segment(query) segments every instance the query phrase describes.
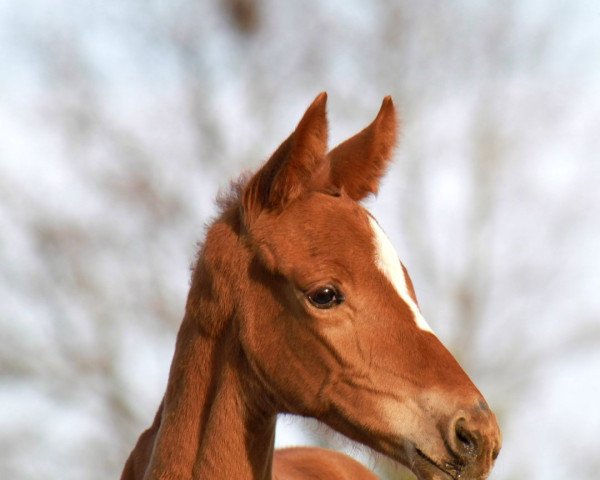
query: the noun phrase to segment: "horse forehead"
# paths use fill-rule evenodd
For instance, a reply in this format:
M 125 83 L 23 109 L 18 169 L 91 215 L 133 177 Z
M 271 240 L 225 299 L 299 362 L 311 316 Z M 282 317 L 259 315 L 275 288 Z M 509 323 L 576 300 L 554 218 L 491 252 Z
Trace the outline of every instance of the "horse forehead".
M 365 267 L 373 262 L 373 250 L 372 233 L 369 223 L 367 211 L 357 203 L 343 198 L 338 198 L 315 194 L 292 205 L 279 215 L 273 217 L 261 227 L 261 239 L 276 255 L 277 260 L 282 271 L 301 273 L 312 278 L 320 275 L 336 277 L 340 280 L 356 281 L 366 273 Z
M 321 244 L 326 245 L 331 244 L 357 246 L 363 244 L 370 245 L 372 235 L 368 219 L 369 214 L 363 207 L 356 202 L 323 194 L 317 193 L 310 196 L 304 201 L 291 206 L 285 214 L 286 218 L 284 222 L 279 225 L 281 234 L 294 236 L 290 238 L 302 237 L 310 244 L 317 245 Z

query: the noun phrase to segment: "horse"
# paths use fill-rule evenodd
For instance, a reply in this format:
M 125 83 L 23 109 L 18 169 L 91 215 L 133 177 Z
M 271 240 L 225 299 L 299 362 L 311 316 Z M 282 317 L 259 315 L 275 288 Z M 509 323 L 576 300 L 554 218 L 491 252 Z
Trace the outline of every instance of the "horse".
M 363 130 L 328 152 L 327 94 L 320 93 L 306 111 L 295 129 L 255 174 L 233 184 L 230 193 L 220 201 L 221 212 L 208 228 L 194 267 L 184 317 L 178 333 L 166 391 L 153 423 L 140 437 L 123 470 L 121 480 L 231 479 L 236 480 L 377 479 L 371 471 L 343 453 L 312 447 L 273 449 L 277 413 L 286 413 L 315 418 L 340 433 L 410 468 L 420 480 L 486 479 L 500 450 L 501 436 L 496 417 L 475 385 L 434 333 L 421 313 L 410 276 L 378 222 L 359 202 L 377 192 L 395 147 L 398 128 L 392 97 L 386 96 L 375 119 Z

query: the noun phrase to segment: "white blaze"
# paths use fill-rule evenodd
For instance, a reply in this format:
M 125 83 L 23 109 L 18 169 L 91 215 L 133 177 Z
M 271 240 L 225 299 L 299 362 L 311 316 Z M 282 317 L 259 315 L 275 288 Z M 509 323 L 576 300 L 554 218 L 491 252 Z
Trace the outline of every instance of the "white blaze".
M 386 276 L 397 292 L 402 300 L 407 304 L 413 314 L 416 323 L 419 328 L 427 332 L 434 333 L 426 321 L 410 295 L 405 275 L 400 261 L 398 255 L 389 239 L 375 220 L 369 215 L 369 220 L 373 231 L 376 250 L 376 264 L 380 271 Z

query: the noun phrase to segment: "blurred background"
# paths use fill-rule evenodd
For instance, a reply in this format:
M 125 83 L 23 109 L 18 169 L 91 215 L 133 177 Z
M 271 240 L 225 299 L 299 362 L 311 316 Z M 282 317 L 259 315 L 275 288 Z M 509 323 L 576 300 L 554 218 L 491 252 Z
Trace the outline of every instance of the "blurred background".
M 362 129 L 375 116 L 384 95 L 392 94 L 403 119 L 402 136 L 395 160 L 377 199 L 366 202 L 392 239 L 413 277 L 425 317 L 467 370 L 498 413 L 505 439 L 492 480 L 596 479 L 600 470 L 600 35 L 600 3 L 593 1 L 438 1 L 114 0 L 0 0 L 0 479 L 116 479 L 139 433 L 150 424 L 163 392 L 189 282 L 189 268 L 207 222 L 216 211 L 213 197 L 244 169 L 255 169 L 292 130 L 317 92 L 328 90 L 332 145 Z M 285 416 L 279 423 L 277 445 L 316 444 L 347 449 L 389 480 L 413 477 L 311 422 Z

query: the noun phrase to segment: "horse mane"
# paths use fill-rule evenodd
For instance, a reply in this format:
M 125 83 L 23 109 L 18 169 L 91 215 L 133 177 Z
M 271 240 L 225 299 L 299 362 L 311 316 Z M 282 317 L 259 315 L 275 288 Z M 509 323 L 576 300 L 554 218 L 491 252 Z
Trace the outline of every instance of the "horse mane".
M 237 178 L 229 181 L 226 187 L 219 189 L 214 202 L 217 208 L 215 213 L 204 223 L 201 239 L 196 242 L 195 255 L 193 260 L 190 265 L 191 276 L 190 277 L 190 284 L 193 282 L 194 275 L 203 252 L 208 232 L 215 224 L 221 221 L 230 212 L 237 210 L 241 202 L 241 197 L 245 187 L 253 175 L 253 171 L 245 171 Z
M 242 194 L 246 186 L 254 174 L 254 171 L 245 171 L 236 179 L 230 180 L 227 187 L 219 190 L 216 199 L 216 203 L 218 210 L 215 218 L 221 217 L 225 212 L 238 207 L 241 201 Z

